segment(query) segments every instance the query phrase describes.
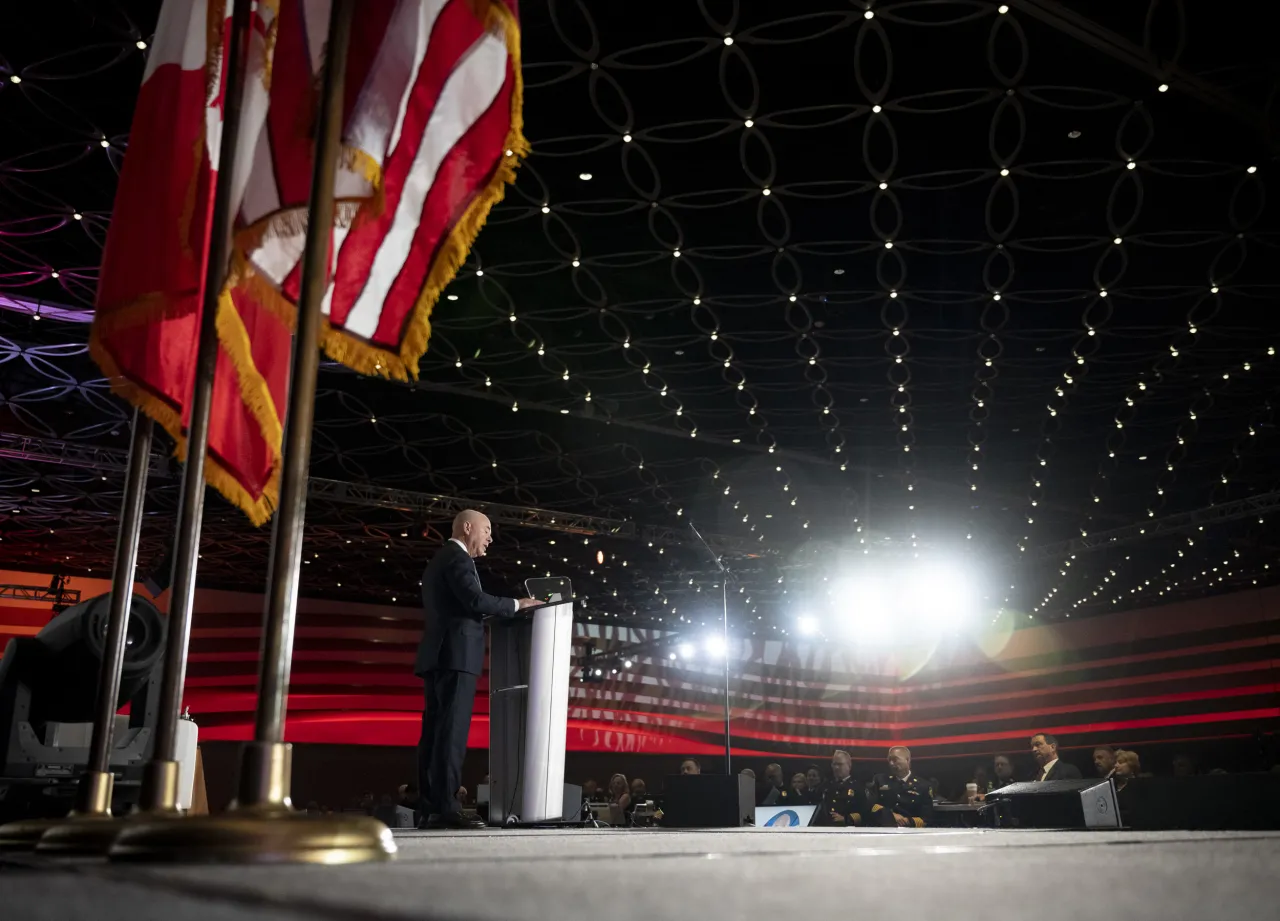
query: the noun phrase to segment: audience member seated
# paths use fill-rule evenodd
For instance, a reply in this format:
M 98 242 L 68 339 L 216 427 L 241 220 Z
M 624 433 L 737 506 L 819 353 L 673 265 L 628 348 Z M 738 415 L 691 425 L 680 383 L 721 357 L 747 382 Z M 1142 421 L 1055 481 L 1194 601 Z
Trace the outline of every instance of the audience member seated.
M 932 818 L 933 796 L 927 782 L 911 771 L 911 751 L 902 745 L 890 748 L 887 757 L 889 773 L 874 775 L 869 797 L 869 825 L 924 828 Z
M 801 772 L 796 772 L 791 778 L 789 799 L 799 805 L 805 805 L 816 804 L 811 799 L 811 792 L 808 787 L 806 774 Z
M 936 777 L 929 777 L 924 782 L 932 801 L 939 803 L 950 803 L 951 801 L 941 793 L 941 781 Z
M 997 754 L 993 760 L 993 771 L 995 779 L 991 789 L 998 789 L 1016 782 L 1014 774 L 1014 768 L 1012 760 L 1007 754 Z
M 757 785 L 757 805 L 770 806 L 782 803 L 791 803 L 795 801 L 785 782 L 782 766 L 777 763 L 769 763 L 765 769 L 763 782 Z
M 584 799 L 590 802 L 596 802 L 602 799 L 597 783 L 594 779 L 588 778 L 582 783 L 582 791 Z
M 1093 762 L 1097 776 L 1104 778 L 1110 777 L 1116 766 L 1117 750 L 1110 746 L 1103 745 L 1094 749 L 1093 756 Z
M 1174 756 L 1172 763 L 1172 773 L 1174 777 L 1187 777 L 1194 776 L 1197 772 L 1195 763 L 1191 756 L 1187 754 L 1179 754 Z
M 970 782 L 976 784 L 979 793 L 984 794 L 992 789 L 992 783 L 990 773 L 984 764 L 978 764 L 974 768 Z
M 696 759 L 688 758 L 683 761 L 680 766 L 680 774 L 685 775 L 697 775 L 701 774 L 701 768 L 700 764 Z
M 1135 752 L 1126 750 L 1115 750 L 1113 770 L 1110 775 L 1114 780 L 1117 792 L 1123 790 L 1132 778 L 1136 777 L 1141 773 L 1140 758 Z
M 820 801 L 824 785 L 822 773 L 819 767 L 815 764 L 811 764 L 806 770 L 806 780 L 809 796 L 815 805 Z
M 630 790 L 633 803 L 644 798 L 647 794 L 647 786 L 645 781 L 641 778 L 636 777 L 632 780 L 630 786 Z
M 833 780 L 823 788 L 813 824 L 822 826 L 847 827 L 861 824 L 866 811 L 865 796 L 860 784 L 854 781 L 851 775 L 852 760 L 848 752 L 837 749 L 833 754 L 831 763 Z
M 632 801 L 629 784 L 626 777 L 622 774 L 614 774 L 610 779 L 608 792 L 609 816 L 609 824 L 616 826 L 624 826 L 628 824 L 628 817 Z
M 1031 739 L 1031 751 L 1039 767 L 1037 781 L 1081 779 L 1082 776 L 1078 768 L 1064 761 L 1060 761 L 1058 755 L 1058 744 L 1056 738 L 1048 733 L 1037 733 Z

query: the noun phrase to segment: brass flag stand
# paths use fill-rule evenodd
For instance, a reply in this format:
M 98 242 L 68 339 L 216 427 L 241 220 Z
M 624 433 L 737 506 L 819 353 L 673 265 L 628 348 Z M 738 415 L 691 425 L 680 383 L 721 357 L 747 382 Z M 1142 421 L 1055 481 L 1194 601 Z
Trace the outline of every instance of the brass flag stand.
M 172 586 L 157 724 L 151 762 L 146 764 L 139 813 L 129 818 L 180 819 L 177 803 L 178 764 L 174 754 L 187 659 L 205 491 L 204 465 L 207 449 L 213 386 L 218 350 L 216 315 L 218 299 L 228 268 L 232 214 L 229 176 L 222 175 L 215 186 L 208 251 L 204 271 L 201 318 L 174 553 Z M 78 793 L 77 807 L 69 819 L 29 820 L 0 828 L 0 848 L 22 847 L 69 855 L 105 853 L 126 823 L 109 821 L 113 775 L 108 771 L 114 708 L 104 717 L 118 691 L 128 607 L 131 596 L 150 442 L 153 423 L 139 412 L 135 416 L 134 447 L 145 430 L 148 451 L 131 457 L 113 578 L 113 594 L 91 751 L 90 768 Z M 226 86 L 219 163 L 233 163 L 238 136 L 252 0 L 235 0 L 226 59 Z M 136 503 L 137 519 L 131 532 L 126 527 Z M 114 689 L 104 697 L 108 679 Z M 126 603 L 117 621 L 122 597 Z
M 95 707 L 88 768 L 80 780 L 74 810 L 65 818 L 23 820 L 0 826 L 0 850 L 23 850 L 35 847 L 71 853 L 104 853 L 119 825 L 112 820 L 111 806 L 114 776 L 110 766 L 114 725 L 126 646 L 128 622 L 131 606 L 138 545 L 145 503 L 145 492 L 154 422 L 139 410 L 135 410 L 126 480 L 114 562 L 112 590 Z
M 113 860 L 167 862 L 308 862 L 332 864 L 388 859 L 396 850 L 389 828 L 366 816 L 310 816 L 293 810 L 290 798 L 291 756 L 283 735 L 298 593 L 321 326 L 321 302 L 327 282 L 330 235 L 334 212 L 334 183 L 341 131 L 343 88 L 353 15 L 353 0 L 334 0 L 331 9 L 316 145 L 289 392 L 279 506 L 274 523 L 267 602 L 261 650 L 254 740 L 242 752 L 237 799 L 227 814 L 186 818 L 180 821 L 161 818 L 132 822 L 117 836 L 109 853 Z

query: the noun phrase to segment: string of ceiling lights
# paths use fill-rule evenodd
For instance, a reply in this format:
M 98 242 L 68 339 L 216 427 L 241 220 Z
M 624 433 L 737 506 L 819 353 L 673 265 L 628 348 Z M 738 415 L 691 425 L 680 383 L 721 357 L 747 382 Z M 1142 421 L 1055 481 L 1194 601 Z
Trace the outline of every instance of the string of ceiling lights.
M 1259 364 L 1274 361 L 1275 349 L 1271 345 L 1258 351 L 1257 356 L 1238 365 L 1237 378 L 1232 377 L 1231 371 L 1222 371 L 1215 379 L 1212 386 L 1208 386 L 1193 395 L 1163 457 L 1161 471 L 1155 482 L 1153 495 L 1147 504 L 1149 519 L 1163 508 L 1176 481 L 1177 465 L 1186 461 L 1189 449 L 1201 432 L 1200 422 L 1216 404 L 1215 395 L 1223 404 L 1230 405 L 1232 397 L 1226 392 L 1239 377 L 1252 373 Z M 1261 419 L 1270 415 L 1269 405 L 1257 410 L 1246 421 L 1233 449 L 1232 461 L 1236 460 L 1240 444 L 1253 441 L 1261 428 Z M 1088 596 L 1073 602 L 1072 608 L 1078 608 L 1106 591 L 1105 586 L 1118 576 L 1113 568 L 1108 570 L 1101 584 L 1095 585 Z M 1230 476 L 1224 469 L 1217 477 L 1217 484 L 1223 485 L 1229 482 Z M 1111 599 L 1111 604 L 1117 604 L 1122 596 L 1118 594 Z M 1184 559 L 1184 550 L 1178 549 L 1176 553 L 1178 559 Z M 1195 546 L 1194 538 L 1186 538 L 1187 546 Z M 1264 394 L 1262 398 L 1269 401 L 1269 395 Z M 1161 567 L 1162 574 L 1169 567 Z

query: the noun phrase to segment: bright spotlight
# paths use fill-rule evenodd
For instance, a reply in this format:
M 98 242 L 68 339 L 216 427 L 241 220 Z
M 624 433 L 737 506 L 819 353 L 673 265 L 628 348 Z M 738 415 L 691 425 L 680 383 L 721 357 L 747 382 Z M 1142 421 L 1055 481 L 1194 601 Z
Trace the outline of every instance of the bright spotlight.
M 818 622 L 816 618 L 809 616 L 801 616 L 797 621 L 797 629 L 801 635 L 810 636 L 815 635 L 818 631 Z
M 599 677 L 603 675 L 603 673 L 602 669 L 597 668 L 594 672 L 595 676 Z
M 704 644 L 707 653 L 713 657 L 719 658 L 726 654 L 726 645 L 723 638 L 716 635 L 709 636 Z
M 916 618 L 934 632 L 960 630 L 970 625 L 975 605 L 975 591 L 969 574 L 961 566 L 945 563 L 934 563 L 923 567 L 907 582 L 905 598 L 909 616 Z
M 677 651 L 680 657 L 688 660 L 694 656 L 695 650 L 692 644 L 686 643 L 682 643 L 677 647 Z
M 832 596 L 840 615 L 841 631 L 848 640 L 861 645 L 887 645 L 895 640 L 898 618 L 894 616 L 893 595 L 881 575 L 868 573 L 860 577 L 840 580 L 833 589 Z
M 632 668 L 633 664 L 632 660 L 626 659 L 623 663 L 624 669 L 628 669 Z

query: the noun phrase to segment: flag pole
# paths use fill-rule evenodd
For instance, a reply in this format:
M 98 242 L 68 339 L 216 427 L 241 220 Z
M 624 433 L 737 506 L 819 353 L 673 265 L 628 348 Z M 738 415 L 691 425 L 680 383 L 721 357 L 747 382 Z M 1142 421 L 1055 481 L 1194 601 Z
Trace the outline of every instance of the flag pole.
M 66 819 L 27 820 L 0 827 L 0 839 L 6 842 L 22 840 L 33 846 L 62 853 L 78 853 L 83 846 L 91 853 L 102 853 L 119 830 L 110 820 L 114 777 L 110 764 L 113 732 L 124 659 L 139 540 L 145 504 L 145 493 L 153 429 L 152 419 L 135 408 L 132 424 L 132 436 L 116 548 L 106 636 L 104 640 L 87 772 L 80 778 L 74 810 Z
M 329 254 L 335 207 L 334 184 L 340 147 L 346 62 L 353 17 L 352 0 L 332 0 L 308 213 L 284 439 L 278 510 L 275 517 L 260 656 L 254 740 L 242 751 L 237 801 L 240 808 L 290 808 L 290 748 L 284 741 L 284 726 L 298 596 L 321 329 L 321 304 L 328 282 Z
M 283 738 L 299 581 L 321 327 L 321 303 L 328 280 L 329 251 L 334 211 L 334 182 L 340 143 L 346 60 L 354 12 L 354 0 L 332 0 L 311 187 L 284 442 L 279 506 L 275 517 L 261 651 L 254 739 L 242 750 L 237 799 L 224 815 L 192 817 L 180 822 L 160 821 L 131 827 L 118 837 L 109 854 L 115 860 L 182 862 L 271 862 L 352 863 L 389 858 L 396 850 L 390 831 L 380 822 L 368 816 L 313 816 L 293 811 L 290 798 L 291 765 L 290 748 Z
M 141 809 L 150 813 L 177 814 L 178 769 L 176 739 L 187 661 L 206 485 L 204 473 L 218 345 L 216 323 L 219 298 L 228 270 L 233 215 L 231 211 L 231 176 L 238 140 L 249 34 L 251 0 L 235 0 L 231 23 L 231 36 L 226 53 L 223 116 L 207 256 L 204 268 L 198 346 L 187 438 L 187 451 L 180 496 L 169 605 L 167 637 L 152 758 L 145 767 L 140 803 Z

